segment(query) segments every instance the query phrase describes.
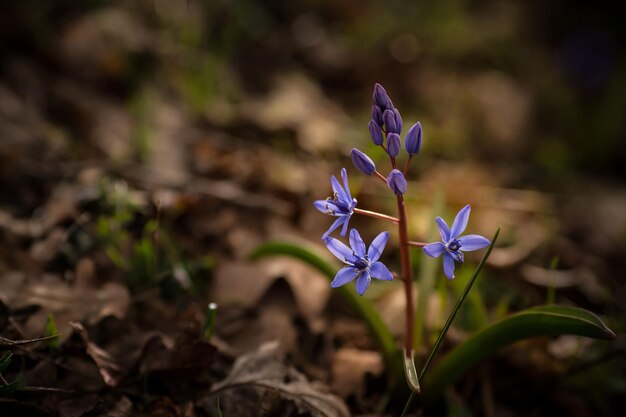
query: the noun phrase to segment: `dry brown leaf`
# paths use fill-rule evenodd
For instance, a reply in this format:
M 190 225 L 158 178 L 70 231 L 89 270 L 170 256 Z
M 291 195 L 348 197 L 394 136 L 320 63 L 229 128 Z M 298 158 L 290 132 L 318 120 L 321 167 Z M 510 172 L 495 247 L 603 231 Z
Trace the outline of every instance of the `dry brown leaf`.
M 109 353 L 94 343 L 90 341 L 86 331 L 82 324 L 77 322 L 71 322 L 70 325 L 80 336 L 86 349 L 86 353 L 93 359 L 104 382 L 111 387 L 115 387 L 120 382 L 124 375 L 124 372 Z
M 284 278 L 294 294 L 298 311 L 305 318 L 314 332 L 323 330 L 323 323 L 319 321 L 321 314 L 326 305 L 330 295 L 330 288 L 328 279 L 315 270 L 299 261 L 284 257 L 277 257 L 252 263 L 233 262 L 223 264 L 216 269 L 213 292 L 216 301 L 220 304 L 236 304 L 248 307 L 256 306 L 261 298 L 278 278 Z
M 334 392 L 345 398 L 355 393 L 359 398 L 363 398 L 365 391 L 366 374 L 370 374 L 374 376 L 378 376 L 382 374 L 384 367 L 381 355 L 377 352 L 373 351 L 368 351 L 351 348 L 343 348 L 336 351 L 333 357 L 331 368 L 332 376 L 332 382 L 331 386 Z
M 130 295 L 126 287 L 118 283 L 109 282 L 99 287 L 93 282 L 88 282 L 93 278 L 88 278 L 89 268 L 83 261 L 81 265 L 80 275 L 81 279 L 74 286 L 54 275 L 30 276 L 17 272 L 6 274 L 3 278 L 2 298 L 13 309 L 31 305 L 42 307 L 36 313 L 32 315 L 20 330 L 24 333 L 24 337 L 34 337 L 40 335 L 49 313 L 53 314 L 61 335 L 60 341 L 66 340 L 70 332 L 69 321 L 82 321 L 92 324 L 109 315 L 121 318 L 125 317 L 130 304 Z
M 342 400 L 332 394 L 322 391 L 321 387 L 308 382 L 306 377 L 277 359 L 278 344 L 273 342 L 262 345 L 257 351 L 238 357 L 229 375 L 226 379 L 212 387 L 211 395 L 204 403 L 206 411 L 214 415 L 215 404 L 216 398 L 220 398 L 221 407 L 223 415 L 236 415 L 240 417 L 251 416 L 258 416 L 262 410 L 275 410 L 270 415 L 293 415 L 297 413 L 309 412 L 312 416 L 329 417 L 341 417 L 350 415 L 348 409 Z M 279 414 L 279 410 L 288 410 L 290 404 L 292 414 Z

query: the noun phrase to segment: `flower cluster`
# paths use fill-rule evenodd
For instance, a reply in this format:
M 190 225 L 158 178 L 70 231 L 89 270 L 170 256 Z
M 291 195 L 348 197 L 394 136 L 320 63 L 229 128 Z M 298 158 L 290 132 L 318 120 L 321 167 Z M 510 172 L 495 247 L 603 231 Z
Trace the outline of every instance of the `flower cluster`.
M 343 186 L 335 176 L 331 176 L 332 196 L 324 200 L 316 200 L 313 205 L 323 213 L 337 217 L 322 237 L 328 249 L 346 265 L 337 274 L 331 284 L 333 288 L 341 286 L 356 279 L 356 287 L 358 294 L 362 295 L 370 284 L 372 278 L 383 280 L 393 280 L 390 270 L 379 260 L 390 233 L 382 232 L 373 240 L 368 251 L 357 229 L 351 229 L 349 238 L 350 248 L 329 235 L 339 228 L 342 238 L 346 235 L 350 218 L 354 213 L 358 213 L 391 221 L 400 225 L 400 247 L 411 245 L 422 247 L 427 256 L 438 257 L 443 254 L 444 273 L 450 280 L 454 278 L 455 262 L 464 262 L 463 252 L 475 250 L 488 246 L 490 242 L 484 237 L 477 235 L 459 236 L 466 228 L 470 212 L 470 205 L 465 206 L 457 215 L 451 229 L 441 217 L 435 218 L 443 241 L 429 244 L 409 241 L 406 235 L 408 229 L 403 196 L 407 190 L 407 182 L 405 176 L 412 158 L 420 152 L 422 145 L 422 127 L 419 121 L 411 126 L 404 138 L 404 148 L 409 156 L 402 171 L 398 167 L 396 158 L 400 155 L 402 147 L 401 134 L 403 123 L 400 113 L 381 84 L 375 84 L 373 96 L 372 117 L 368 125 L 369 132 L 372 142 L 383 149 L 390 156 L 391 170 L 386 177 L 378 172 L 375 163 L 367 154 L 356 148 L 352 149 L 351 158 L 354 165 L 358 170 L 368 176 L 373 175 L 384 181 L 396 196 L 400 213 L 398 218 L 357 208 L 357 200 L 351 196 L 345 167 L 341 171 Z M 412 279 L 408 251 L 401 250 L 403 265 L 403 278 L 407 283 Z

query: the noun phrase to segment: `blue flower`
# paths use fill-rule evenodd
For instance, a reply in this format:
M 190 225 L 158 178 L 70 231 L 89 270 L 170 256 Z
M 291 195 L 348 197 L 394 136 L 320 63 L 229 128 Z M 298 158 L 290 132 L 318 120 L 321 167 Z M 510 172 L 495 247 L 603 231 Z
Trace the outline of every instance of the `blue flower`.
M 388 185 L 396 195 L 400 195 L 405 193 L 407 188 L 407 183 L 405 178 L 402 172 L 397 169 L 393 169 L 387 178 L 387 183 Z
M 330 197 L 325 200 L 318 200 L 314 202 L 314 206 L 321 212 L 327 214 L 338 217 L 338 218 L 323 235 L 321 239 L 324 239 L 337 228 L 343 226 L 340 235 L 345 237 L 348 226 L 348 222 L 357 204 L 357 200 L 351 196 L 348 181 L 346 169 L 342 167 L 341 176 L 343 180 L 344 186 L 343 188 L 335 176 L 331 176 L 331 183 L 333 191 L 333 198 Z
M 351 229 L 349 238 L 351 249 L 340 241 L 331 237 L 325 239 L 326 246 L 335 256 L 348 266 L 340 269 L 331 283 L 331 287 L 336 288 L 344 285 L 356 278 L 356 290 L 359 295 L 363 295 L 370 284 L 372 277 L 381 280 L 393 280 L 392 274 L 382 262 L 378 261 L 388 241 L 389 233 L 385 232 L 380 233 L 372 242 L 366 253 L 366 246 L 361 237 L 356 229 Z
M 441 217 L 437 217 L 436 221 L 441 235 L 442 241 L 426 245 L 423 249 L 428 256 L 434 257 L 438 257 L 443 254 L 443 267 L 445 275 L 450 279 L 454 279 L 455 261 L 462 263 L 464 259 L 463 251 L 471 251 L 480 249 L 489 245 L 490 241 L 484 237 L 479 235 L 471 235 L 459 236 L 466 228 L 469 218 L 471 207 L 468 204 L 457 213 L 451 229 Z
M 373 161 L 366 154 L 359 150 L 354 147 L 351 152 L 351 158 L 355 167 L 360 171 L 368 176 L 372 174 L 376 171 L 376 167 Z

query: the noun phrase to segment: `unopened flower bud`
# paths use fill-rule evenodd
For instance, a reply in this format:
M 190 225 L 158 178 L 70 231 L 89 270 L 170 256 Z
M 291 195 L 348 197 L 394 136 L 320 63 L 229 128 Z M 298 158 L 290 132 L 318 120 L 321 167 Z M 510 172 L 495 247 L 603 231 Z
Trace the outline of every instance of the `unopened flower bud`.
M 402 119 L 400 114 L 398 110 L 395 107 L 394 109 L 394 116 L 396 124 L 397 131 L 394 133 L 400 133 L 402 129 L 403 125 Z
M 382 116 L 383 110 L 377 105 L 373 105 L 372 108 L 372 120 L 381 127 L 383 126 L 384 122 Z
M 393 104 L 386 91 L 380 84 L 376 83 L 374 88 L 373 99 L 374 104 L 378 106 L 383 110 L 388 109 L 393 109 Z
M 381 128 L 374 120 L 370 120 L 369 124 L 368 125 L 370 135 L 373 143 L 378 146 L 383 144 L 383 137 L 382 133 Z
M 395 157 L 399 154 L 401 147 L 401 141 L 400 136 L 396 133 L 391 133 L 387 135 L 387 150 L 389 155 L 393 157 Z
M 393 169 L 390 173 L 387 179 L 387 183 L 388 185 L 396 195 L 405 194 L 407 187 L 407 183 L 405 178 L 401 171 L 397 170 L 398 169 Z
M 420 122 L 417 122 L 410 128 L 406 136 L 405 141 L 405 148 L 407 152 L 411 155 L 415 155 L 420 151 L 422 144 L 422 128 Z
M 392 133 L 399 133 L 398 127 L 397 124 L 396 117 L 393 110 L 387 109 L 383 112 L 383 120 L 386 128 L 387 134 Z
M 370 175 L 376 171 L 376 168 L 374 163 L 366 154 L 359 150 L 353 147 L 351 154 L 351 158 L 354 165 L 358 170 L 367 175 Z

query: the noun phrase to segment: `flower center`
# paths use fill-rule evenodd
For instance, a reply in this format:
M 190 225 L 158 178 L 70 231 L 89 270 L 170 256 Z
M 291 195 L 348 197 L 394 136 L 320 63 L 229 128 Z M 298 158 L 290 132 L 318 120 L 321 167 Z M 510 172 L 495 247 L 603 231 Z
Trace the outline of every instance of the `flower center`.
M 358 269 L 359 270 L 363 270 L 369 267 L 369 263 L 366 259 L 360 258 L 354 262 L 354 267 Z
M 455 239 L 447 244 L 446 246 L 449 252 L 454 252 L 458 251 L 461 247 L 462 245 L 460 241 Z

